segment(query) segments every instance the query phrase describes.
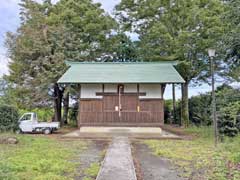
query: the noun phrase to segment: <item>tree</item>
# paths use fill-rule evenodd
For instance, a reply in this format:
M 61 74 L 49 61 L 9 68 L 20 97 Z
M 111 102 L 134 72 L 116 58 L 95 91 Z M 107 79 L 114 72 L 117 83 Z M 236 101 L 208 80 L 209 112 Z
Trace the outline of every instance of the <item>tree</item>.
M 227 21 L 230 22 L 230 28 L 228 32 L 225 36 L 225 40 L 224 44 L 223 49 L 226 55 L 225 62 L 229 67 L 227 71 L 225 71 L 224 75 L 228 75 L 229 76 L 234 80 L 240 82 L 240 13 L 239 8 L 240 0 L 231 0 L 229 1 L 228 2 L 228 10 L 225 15 Z
M 4 79 L 0 78 L 0 96 L 2 96 L 6 93 L 7 85 L 8 87 L 7 83 Z
M 51 83 L 54 94 L 55 120 L 61 121 L 61 107 L 64 89 L 56 83 L 60 76 L 66 71 L 67 67 L 64 62 L 65 60 L 84 61 L 93 61 L 100 60 L 105 57 L 108 50 L 106 46 L 110 40 L 109 37 L 116 25 L 113 19 L 101 9 L 99 3 L 94 4 L 91 0 L 61 0 L 54 5 L 49 0 L 45 0 L 42 4 L 31 0 L 22 0 L 21 5 L 21 24 L 16 33 L 7 33 L 6 45 L 8 49 L 8 54 L 12 61 L 9 66 L 10 70 L 10 75 L 6 78 L 16 85 L 16 93 L 26 98 L 18 98 L 19 102 L 29 108 L 50 105 L 52 105 L 52 99 L 48 94 L 48 88 Z
M 69 123 L 68 122 L 68 118 L 69 104 L 69 91 L 67 91 L 69 90 L 65 91 L 63 98 L 63 117 L 62 122 L 65 124 Z
M 188 126 L 189 122 L 188 101 L 188 87 L 191 82 L 196 82 L 196 80 L 205 80 L 209 75 L 209 64 L 206 49 L 210 47 L 216 47 L 222 41 L 220 41 L 225 29 L 224 22 L 221 16 L 225 9 L 225 4 L 219 0 L 209 1 L 195 0 L 191 1 L 179 0 L 166 0 L 162 1 L 150 0 L 122 0 L 120 4 L 116 7 L 117 11 L 117 15 L 122 23 L 125 25 L 125 29 L 129 31 L 133 31 L 139 34 L 140 53 L 139 55 L 140 59 L 147 61 L 166 60 L 177 60 L 180 62 L 177 67 L 178 71 L 182 75 L 186 82 L 182 85 L 183 93 L 183 109 L 182 113 L 185 126 Z
M 226 123 L 226 126 L 229 121 L 229 125 L 233 122 L 235 127 L 237 124 L 237 118 L 240 113 L 239 104 L 240 106 L 240 89 L 234 88 L 226 84 L 224 84 L 220 86 L 215 90 L 216 95 L 216 99 L 217 109 L 218 114 L 219 128 L 224 128 L 222 123 Z M 206 93 L 191 97 L 189 100 L 189 104 L 190 118 L 191 123 L 195 125 L 203 125 L 207 126 L 212 124 L 211 117 L 211 111 L 209 108 L 211 104 L 211 94 L 210 92 L 206 92 Z
M 130 37 L 129 37 L 123 32 L 117 32 L 117 33 L 112 39 L 112 48 L 111 50 L 113 55 L 113 59 L 109 61 L 125 62 L 128 61 L 137 61 L 137 52 L 138 48 L 136 43 L 132 41 L 131 41 Z

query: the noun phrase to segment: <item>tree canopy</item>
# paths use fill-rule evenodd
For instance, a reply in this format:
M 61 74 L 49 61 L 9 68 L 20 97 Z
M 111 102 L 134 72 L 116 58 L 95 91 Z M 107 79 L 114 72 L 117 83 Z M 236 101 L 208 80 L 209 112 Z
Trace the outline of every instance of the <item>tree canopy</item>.
M 103 10 L 100 3 L 95 3 L 91 0 L 61 0 L 54 4 L 49 0 L 45 0 L 41 3 L 31 0 L 21 0 L 21 9 L 20 14 L 21 24 L 16 33 L 7 32 L 6 45 L 11 61 L 9 65 L 10 73 L 6 78 L 11 84 L 9 92 L 13 95 L 16 106 L 23 108 L 31 108 L 45 106 L 53 106 L 58 109 L 58 114 L 60 114 L 62 99 L 68 99 L 69 89 L 64 92 L 65 86 L 60 87 L 56 82 L 61 75 L 67 70 L 64 60 L 77 61 L 155 61 L 174 60 L 178 61 L 177 69 L 186 82 L 182 87 L 183 105 L 182 118 L 186 127 L 189 121 L 188 104 L 188 86 L 192 83 L 207 82 L 210 74 L 209 61 L 207 53 L 208 48 L 220 49 L 215 60 L 215 68 L 219 68 L 219 75 L 223 75 L 239 81 L 240 74 L 239 25 L 239 0 L 232 0 L 228 1 L 216 0 L 209 1 L 205 0 L 122 0 L 116 7 L 115 19 Z M 140 38 L 134 42 L 127 34 L 128 31 L 137 33 Z M 52 97 L 48 96 L 49 86 L 52 91 Z
M 226 56 L 225 59 L 225 63 L 230 66 L 229 67 L 227 71 L 225 71 L 224 75 L 229 76 L 235 80 L 239 82 L 240 82 L 240 10 L 239 6 L 240 2 L 239 0 L 232 0 L 228 1 L 228 6 L 229 10 L 225 13 L 225 17 L 228 22 L 230 23 L 229 25 L 230 27 L 224 38 L 224 42 L 223 51 L 224 51 Z
M 49 98 L 47 94 L 48 86 L 52 83 L 56 83 L 57 79 L 64 73 L 66 69 L 65 60 L 84 61 L 103 60 L 107 55 L 110 59 L 111 54 L 108 43 L 111 41 L 112 32 L 117 26 L 116 22 L 102 9 L 98 3 L 94 3 L 90 0 L 61 0 L 53 5 L 50 0 L 45 0 L 42 4 L 31 0 L 22 0 L 21 5 L 21 24 L 16 33 L 7 33 L 6 45 L 8 49 L 8 54 L 11 59 L 10 66 L 10 74 L 7 79 L 16 85 L 16 90 L 19 95 L 24 95 L 19 102 L 26 107 L 47 105 Z
M 224 3 L 220 0 L 208 1 L 196 0 L 192 1 L 178 0 L 166 0 L 162 1 L 148 0 L 122 0 L 120 4 L 116 7 L 118 16 L 126 29 L 138 33 L 140 41 L 139 43 L 140 55 L 139 55 L 141 59 L 149 61 L 164 60 L 178 60 L 179 62 L 177 69 L 185 80 L 186 84 L 183 89 L 184 93 L 183 94 L 185 102 L 183 114 L 184 118 L 188 124 L 187 100 L 188 96 L 187 89 L 188 84 L 191 82 L 202 80 L 206 81 L 209 74 L 209 63 L 207 53 L 207 48 L 216 47 L 221 43 L 222 36 L 225 31 L 226 26 L 222 16 L 226 8 Z

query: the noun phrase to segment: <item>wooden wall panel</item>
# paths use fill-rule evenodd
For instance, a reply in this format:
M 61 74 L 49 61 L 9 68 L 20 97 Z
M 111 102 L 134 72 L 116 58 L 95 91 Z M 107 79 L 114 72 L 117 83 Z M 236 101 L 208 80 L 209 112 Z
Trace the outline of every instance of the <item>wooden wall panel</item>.
M 115 106 L 118 106 L 118 96 L 114 95 L 105 95 L 102 100 L 97 99 L 87 100 L 80 100 L 79 107 L 79 126 L 83 125 L 98 126 L 102 125 L 103 126 L 153 126 L 162 125 L 164 122 L 164 111 L 163 106 L 164 104 L 162 99 L 139 99 L 137 95 L 124 95 L 121 97 L 122 109 L 120 118 L 119 116 L 119 112 L 115 110 Z M 140 106 L 140 112 L 137 111 L 137 106 Z
M 115 106 L 118 106 L 118 96 L 113 95 L 111 96 L 106 95 L 106 96 L 103 97 L 103 103 L 102 101 L 103 105 L 103 108 L 104 112 L 108 111 L 112 112 L 115 111 Z
M 119 122 L 119 117 L 118 112 L 103 112 L 103 123 L 113 123 L 113 124 L 117 122 Z
M 137 95 L 124 95 L 122 96 L 121 97 L 122 111 L 125 112 L 123 111 L 130 112 L 137 112 L 138 99 Z
M 96 123 L 102 123 L 103 121 L 103 109 L 102 100 L 94 99 L 90 100 L 80 100 L 79 107 L 79 111 L 78 118 L 79 124 L 89 123 L 93 125 Z
M 81 113 L 82 112 L 102 112 L 102 101 L 100 100 L 81 100 L 81 106 L 79 108 Z

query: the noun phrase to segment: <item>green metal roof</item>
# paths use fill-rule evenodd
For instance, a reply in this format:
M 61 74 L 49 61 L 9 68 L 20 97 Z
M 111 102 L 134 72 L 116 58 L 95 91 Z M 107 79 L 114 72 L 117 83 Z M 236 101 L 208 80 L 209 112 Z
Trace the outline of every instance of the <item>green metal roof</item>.
M 183 79 L 173 66 L 175 63 L 170 62 L 143 63 L 140 62 L 132 63 L 89 63 L 68 62 L 67 64 L 71 66 L 63 75 L 58 81 L 58 83 L 184 83 Z

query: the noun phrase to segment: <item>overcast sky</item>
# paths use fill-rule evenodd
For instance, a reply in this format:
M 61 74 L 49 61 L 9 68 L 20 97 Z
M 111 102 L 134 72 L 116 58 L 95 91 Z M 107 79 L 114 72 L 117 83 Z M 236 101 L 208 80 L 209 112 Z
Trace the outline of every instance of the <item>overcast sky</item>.
M 18 2 L 19 4 L 20 0 L 0 0 L 0 77 L 4 74 L 8 74 L 8 67 L 7 65 L 9 60 L 6 56 L 6 50 L 4 47 L 4 43 L 5 35 L 7 31 L 12 31 L 12 32 L 16 31 L 16 30 L 20 23 L 19 14 L 19 7 Z M 119 0 L 94 0 L 94 2 L 100 2 L 102 5 L 103 9 L 109 13 L 112 13 L 115 5 L 121 1 Z M 190 87 L 189 91 L 189 95 L 192 96 L 192 95 L 196 95 L 203 92 L 209 91 L 210 89 L 208 85 L 201 85 L 203 86 L 195 87 Z M 167 86 L 166 90 L 165 91 L 165 97 L 166 99 L 171 98 L 171 94 L 172 94 L 171 90 L 171 86 Z M 180 96 L 180 88 L 176 87 L 176 94 L 178 99 Z M 40 2 L 42 0 L 36 0 Z M 54 0 L 55 3 L 58 0 Z

